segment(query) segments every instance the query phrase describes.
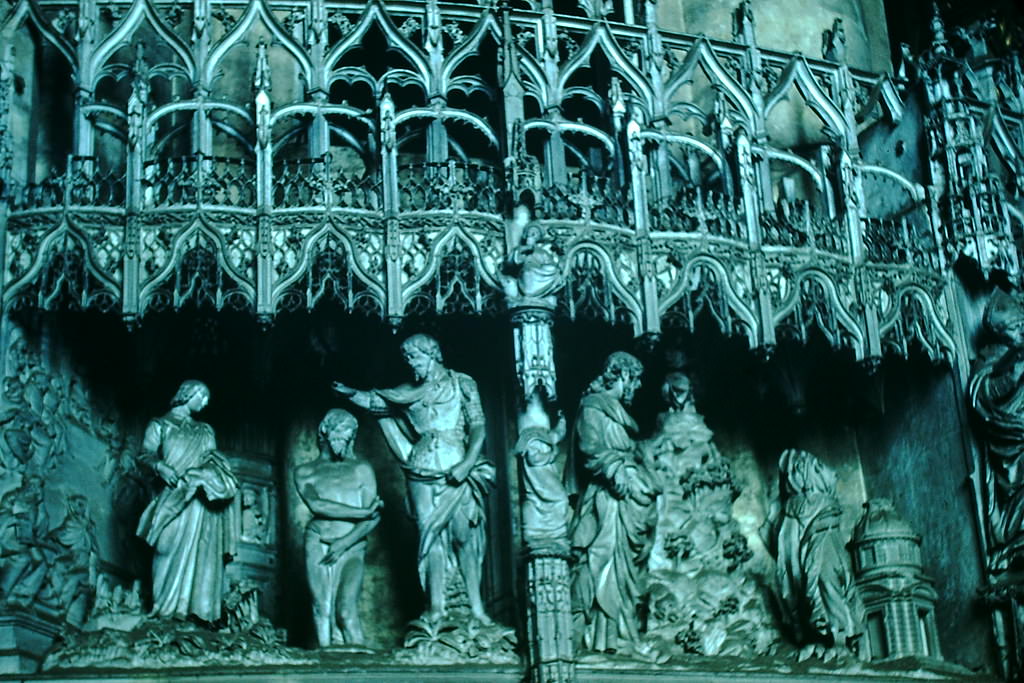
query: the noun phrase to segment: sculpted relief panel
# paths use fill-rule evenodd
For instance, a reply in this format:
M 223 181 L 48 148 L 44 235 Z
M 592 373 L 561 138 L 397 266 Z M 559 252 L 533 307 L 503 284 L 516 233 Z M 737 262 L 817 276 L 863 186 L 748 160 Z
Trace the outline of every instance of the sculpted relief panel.
M 491 437 L 490 378 L 481 385 L 431 336 L 417 333 L 398 344 L 410 381 L 383 389 L 324 383 L 317 423 L 304 422 L 304 456 L 275 462 L 276 474 L 261 474 L 217 439 L 229 431 L 212 411 L 209 424 L 200 417 L 218 390 L 194 379 L 181 382 L 164 415 L 140 422 L 135 481 L 154 480 L 129 527 L 149 568 L 105 570 L 87 497 L 68 488 L 62 508 L 41 504 L 50 483 L 45 449 L 68 420 L 33 430 L 33 404 L 27 402 L 5 435 L 6 454 L 25 473 L 0 498 L 0 512 L 5 520 L 0 589 L 8 608 L 56 606 L 58 622 L 78 625 L 45 660 L 51 672 L 80 667 L 189 667 L 230 663 L 303 666 L 321 663 L 521 667 L 539 638 L 561 643 L 540 654 L 560 666 L 552 680 L 571 680 L 573 665 L 589 670 L 683 666 L 691 657 L 766 658 L 777 666 L 805 658 L 842 667 L 882 651 L 869 637 L 859 585 L 871 588 L 870 613 L 888 619 L 898 599 L 879 560 L 865 576 L 855 576 L 839 519 L 835 473 L 807 451 L 787 450 L 778 459 L 779 510 L 763 527 L 775 561 L 766 556 L 733 506 L 747 484 L 699 411 L 689 373 L 672 368 L 641 403 L 634 401 L 655 365 L 621 350 L 609 355 L 580 397 L 548 395 L 543 384 L 533 384 L 520 405 L 516 435 L 503 446 L 518 466 L 522 573 L 528 593 L 516 607 L 536 610 L 524 633 L 518 632 L 485 573 L 496 556 L 487 548 L 514 544 L 488 524 L 501 474 L 484 442 Z M 271 568 L 264 574 L 244 569 L 246 547 L 281 559 L 277 538 L 297 533 L 297 573 Z M 408 566 L 414 590 L 394 589 L 415 613 L 396 618 L 393 603 L 377 599 L 396 575 L 389 559 Z M 276 603 L 302 596 L 302 625 L 274 614 Z M 288 497 L 303 511 L 293 532 L 279 503 Z M 398 543 L 394 531 L 403 527 L 414 543 Z M 396 622 L 400 631 L 381 630 L 382 617 Z M 578 398 L 568 420 L 559 408 Z M 110 455 L 119 473 L 130 460 Z M 268 602 L 267 581 L 277 587 Z M 543 318 L 521 324 L 547 325 Z

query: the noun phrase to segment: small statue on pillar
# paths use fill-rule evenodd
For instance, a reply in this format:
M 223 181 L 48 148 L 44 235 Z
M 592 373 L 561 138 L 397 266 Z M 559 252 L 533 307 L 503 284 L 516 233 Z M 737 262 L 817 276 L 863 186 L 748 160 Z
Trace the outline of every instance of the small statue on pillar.
M 538 394 L 534 393 L 526 409 L 520 419 L 519 436 L 514 449 L 522 461 L 523 497 L 522 507 L 523 533 L 528 548 L 536 554 L 568 555 L 567 529 L 570 513 L 568 496 L 563 485 L 564 457 L 559 447 L 566 434 L 566 420 L 560 413 L 555 427 L 550 426 L 550 418 L 546 412 Z
M 305 542 L 307 575 L 313 599 L 313 617 L 319 646 L 361 646 L 365 640 L 358 608 L 365 564 L 366 538 L 379 522 L 382 502 L 378 495 L 375 475 L 371 466 L 354 454 L 353 445 L 358 424 L 355 417 L 342 409 L 332 409 L 325 415 L 318 428 L 320 457 L 298 467 L 294 474 L 295 487 L 314 515 L 306 527 Z
M 559 257 L 554 250 L 554 241 L 544 238 L 544 232 L 540 225 L 529 221 L 528 209 L 524 207 L 517 207 L 515 223 L 521 234 L 521 243 L 511 249 L 506 265 L 507 272 L 512 276 L 505 279 L 505 290 L 511 307 L 534 306 L 550 309 L 555 308 L 555 299 L 554 292 L 562 285 L 562 278 Z

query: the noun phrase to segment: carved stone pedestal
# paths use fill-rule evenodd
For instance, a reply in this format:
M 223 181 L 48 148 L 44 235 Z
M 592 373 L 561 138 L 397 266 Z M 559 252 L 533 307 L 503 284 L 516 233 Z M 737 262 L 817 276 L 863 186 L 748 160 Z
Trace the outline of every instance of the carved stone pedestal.
M 560 683 L 576 681 L 572 639 L 572 622 L 569 566 L 566 558 L 559 556 L 530 556 L 527 562 L 527 620 L 527 624 L 530 647 L 530 679 L 536 683 Z
M 0 674 L 29 674 L 38 672 L 45 655 L 51 648 L 59 631 L 58 626 L 52 622 L 31 614 L 0 614 Z
M 551 329 L 553 318 L 553 305 L 549 306 L 547 301 L 518 298 L 509 303 L 512 313 L 513 328 L 517 370 L 525 395 L 529 396 L 535 389 L 543 389 L 549 398 L 554 398 L 555 392 L 554 351 Z

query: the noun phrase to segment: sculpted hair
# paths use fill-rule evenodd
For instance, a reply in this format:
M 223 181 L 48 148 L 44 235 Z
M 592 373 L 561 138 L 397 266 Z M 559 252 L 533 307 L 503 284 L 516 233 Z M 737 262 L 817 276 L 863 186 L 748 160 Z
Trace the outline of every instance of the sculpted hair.
M 350 428 L 354 431 L 358 425 L 358 421 L 352 414 L 345 410 L 341 409 L 331 409 L 326 414 L 320 423 L 318 429 L 318 440 L 321 446 L 326 443 L 327 436 L 338 427 L 345 426 Z
M 181 385 L 171 401 L 171 406 L 176 407 L 187 403 L 197 394 L 202 391 L 209 395 L 209 389 L 204 383 L 198 380 L 185 380 Z
M 1005 340 L 1010 338 L 1011 328 L 1024 323 L 1024 307 L 1020 300 L 1002 291 L 997 289 L 991 298 L 984 313 L 983 322 L 995 335 Z
M 643 371 L 643 365 L 637 358 L 627 352 L 617 351 L 610 354 L 606 360 L 602 373 L 589 386 L 588 393 L 595 393 L 609 389 L 617 379 L 627 375 L 640 376 Z
M 439 343 L 431 336 L 424 334 L 415 334 L 406 339 L 402 344 L 402 350 L 414 349 L 419 351 L 430 357 L 439 363 L 442 362 L 442 357 Z

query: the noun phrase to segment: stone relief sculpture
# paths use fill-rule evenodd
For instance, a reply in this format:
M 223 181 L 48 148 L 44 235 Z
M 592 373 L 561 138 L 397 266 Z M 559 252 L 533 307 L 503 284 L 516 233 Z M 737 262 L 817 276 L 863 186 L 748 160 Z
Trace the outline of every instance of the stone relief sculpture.
M 50 582 L 55 590 L 57 602 L 66 612 L 67 622 L 80 627 L 88 615 L 89 599 L 94 591 L 93 580 L 96 571 L 97 545 L 94 523 L 89 514 L 87 498 L 78 494 L 72 494 L 66 498 L 66 512 L 64 520 L 48 535 L 53 544 L 54 554 L 50 575 Z
M 649 538 L 653 525 L 658 487 L 643 461 L 635 437 L 637 425 L 626 409 L 639 385 L 643 368 L 639 360 L 626 352 L 614 352 L 607 358 L 602 372 L 591 384 L 581 400 L 574 428 L 576 456 L 587 479 L 571 532 L 571 542 L 576 563 L 572 581 L 574 618 L 584 648 L 590 651 L 645 655 L 649 651 L 640 641 L 640 625 L 638 613 L 642 592 L 640 568 L 649 546 Z
M 65 516 L 59 525 L 52 529 L 44 498 L 44 480 L 34 475 L 23 476 L 21 485 L 0 497 L 0 591 L 8 608 L 32 610 L 52 618 L 60 618 L 74 626 L 81 626 L 85 620 L 93 593 L 96 552 L 95 529 L 84 496 L 73 494 L 64 496 Z
M 568 552 L 567 535 L 570 512 L 568 496 L 563 483 L 564 461 L 559 446 L 566 434 L 566 421 L 562 414 L 553 428 L 538 396 L 534 395 L 520 419 L 519 437 L 513 450 L 521 457 L 523 489 L 522 518 L 524 538 L 529 548 L 536 553 L 547 552 L 564 555 Z
M 202 382 L 187 379 L 180 387 L 171 402 L 171 409 L 165 416 L 152 420 L 146 429 L 143 444 L 143 460 L 149 463 L 164 483 L 164 488 L 145 509 L 136 531 L 154 550 L 152 576 L 153 616 L 184 618 L 194 616 L 207 623 L 215 622 L 221 616 L 225 565 L 236 553 L 239 531 L 236 509 L 231 503 L 238 489 L 238 483 L 225 458 L 217 452 L 214 432 L 210 426 L 194 419 L 193 414 L 203 409 L 209 400 L 209 391 Z
M 755 582 L 745 567 L 753 555 L 732 513 L 733 502 L 740 492 L 728 463 L 713 443 L 712 433 L 695 407 L 689 378 L 681 372 L 669 372 L 662 386 L 662 396 L 669 408 L 658 416 L 653 437 L 642 443 L 645 460 L 662 493 L 657 502 L 657 517 L 648 564 L 646 639 L 657 641 L 659 649 L 705 655 L 759 655 L 771 652 L 778 634 Z
M 491 622 L 484 610 L 480 589 L 482 565 L 486 540 L 484 498 L 494 480 L 495 468 L 481 457 L 484 435 L 484 417 L 475 381 L 467 375 L 445 368 L 437 340 L 417 333 L 402 343 L 403 356 L 417 378 L 417 384 L 400 386 L 392 389 L 355 390 L 339 382 L 334 382 L 334 390 L 354 403 L 380 416 L 380 423 L 389 447 L 400 462 L 407 477 L 409 502 L 419 530 L 418 572 L 427 600 L 426 619 L 436 621 L 447 615 L 446 590 L 451 568 L 457 567 L 464 582 L 472 616 L 483 623 Z
M 0 588 L 7 604 L 17 607 L 27 607 L 33 602 L 43 587 L 48 571 L 48 561 L 44 551 L 44 541 L 49 531 L 49 519 L 43 499 L 43 480 L 36 476 L 26 476 L 19 487 L 5 494 L 0 500 Z
M 982 325 L 991 336 L 991 343 L 982 348 L 969 383 L 969 399 L 972 407 L 981 420 L 987 458 L 984 479 L 985 502 L 989 540 L 989 570 L 998 575 L 1020 567 L 1024 556 L 1024 446 L 1024 302 L 998 291 L 988 303 Z
M 412 623 L 405 642 L 411 658 L 425 661 L 439 658 L 508 661 L 515 660 L 513 631 L 494 624 L 484 609 L 481 592 L 482 570 L 486 539 L 485 498 L 494 481 L 495 468 L 482 457 L 485 423 L 477 385 L 470 376 L 444 367 L 439 343 L 429 335 L 415 334 L 402 343 L 403 355 L 417 382 L 389 389 L 357 390 L 335 381 L 334 391 L 378 416 L 385 439 L 405 472 L 409 506 L 418 528 L 417 570 L 427 603 L 423 616 Z M 468 602 L 468 614 L 449 606 L 464 599 Z
M 524 303 L 531 300 L 547 307 L 554 307 L 554 292 L 561 284 L 562 279 L 558 256 L 554 249 L 553 241 L 544 237 L 544 231 L 538 224 L 528 222 L 528 213 L 524 206 L 517 210 L 516 221 L 521 227 L 521 243 L 513 248 L 505 266 L 512 276 L 506 280 L 506 293 L 509 298 Z
M 244 541 L 259 543 L 264 542 L 267 531 L 267 500 L 260 490 L 244 486 L 241 490 L 241 514 L 240 518 L 241 528 L 240 538 Z
M 798 657 L 802 660 L 814 656 L 829 660 L 853 651 L 860 656 L 859 643 L 864 631 L 864 609 L 856 586 L 850 558 L 840 531 L 841 511 L 835 494 L 836 474 L 808 452 L 791 448 L 782 453 L 779 463 L 780 514 L 776 522 L 775 546 L 780 597 L 784 615 L 788 617 L 800 650 Z
M 319 458 L 295 468 L 294 483 L 302 499 L 312 512 L 313 517 L 306 527 L 305 542 L 307 576 L 313 599 L 313 617 L 319 646 L 362 645 L 365 641 L 358 606 L 363 578 L 367 535 L 378 525 L 382 503 L 378 495 L 375 475 L 370 465 L 355 455 L 353 445 L 358 425 L 355 417 L 343 410 L 333 409 L 326 414 L 318 428 Z

